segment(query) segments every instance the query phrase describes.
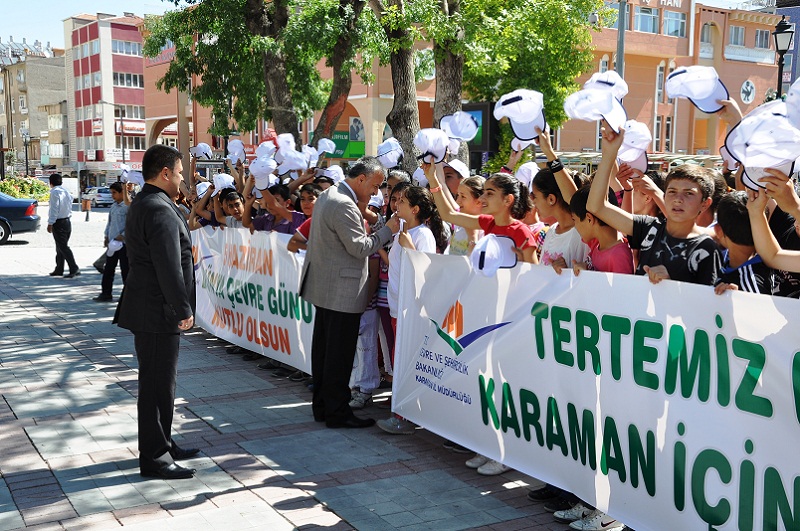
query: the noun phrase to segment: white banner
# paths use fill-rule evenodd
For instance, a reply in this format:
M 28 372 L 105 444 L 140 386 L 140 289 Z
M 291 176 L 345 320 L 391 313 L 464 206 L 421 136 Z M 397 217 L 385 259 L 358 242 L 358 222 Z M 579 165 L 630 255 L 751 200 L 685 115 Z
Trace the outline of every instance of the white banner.
M 558 485 L 639 530 L 735 530 L 800 529 L 800 383 L 800 327 L 787 321 L 800 315 L 799 301 L 735 292 L 716 297 L 710 287 L 667 281 L 654 286 L 641 277 L 590 272 L 555 274 L 551 268 L 526 264 L 499 271 L 493 279 L 472 272 L 465 257 L 433 256 L 413 251 L 403 253 L 393 404 L 395 412 L 428 429 L 537 478 Z
M 306 372 L 311 373 L 311 341 L 313 329 L 314 307 L 299 296 L 299 283 L 302 264 L 297 255 L 286 250 L 289 236 L 272 232 L 255 232 L 252 236 L 247 229 L 216 230 L 207 227 L 192 232 L 196 279 L 196 294 L 197 298 L 196 319 L 197 324 L 218 337 Z

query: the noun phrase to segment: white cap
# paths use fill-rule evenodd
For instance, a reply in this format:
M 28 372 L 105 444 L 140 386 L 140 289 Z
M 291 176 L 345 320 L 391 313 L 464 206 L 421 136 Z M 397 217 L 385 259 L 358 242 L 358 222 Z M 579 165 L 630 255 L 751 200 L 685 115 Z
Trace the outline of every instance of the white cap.
M 235 188 L 234 180 L 233 176 L 225 173 L 218 173 L 213 176 L 213 183 L 215 188 L 212 194 L 212 197 L 216 196 L 221 190 L 228 188 Z
M 233 139 L 228 142 L 227 148 L 229 153 L 231 153 L 239 151 L 244 152 L 244 144 L 241 140 L 237 139 Z
M 206 193 L 211 185 L 210 183 L 206 182 L 198 182 L 195 187 L 196 194 L 198 198 L 202 198 Z
M 336 184 L 344 180 L 344 173 L 342 169 L 339 165 L 332 165 L 322 171 L 322 176 L 330 178 Z
M 721 81 L 715 69 L 710 66 L 693 65 L 676 68 L 667 78 L 665 85 L 668 96 L 688 98 L 698 109 L 706 113 L 715 113 L 723 108 L 717 101 L 729 99 L 729 94 L 727 89 Z
M 415 182 L 417 186 L 426 187 L 429 183 L 429 182 L 425 174 L 423 169 L 419 166 L 412 175 L 412 182 Z
M 121 250 L 124 245 L 124 242 L 114 239 L 109 241 L 107 250 L 106 255 L 109 257 L 113 255 L 117 251 Z
M 243 162 L 246 158 L 244 151 L 233 151 L 226 157 L 231 163 L 234 167 L 239 161 Z
M 539 170 L 538 165 L 534 162 L 527 162 L 518 167 L 514 177 L 522 183 L 530 190 L 534 178 Z
M 446 133 L 440 129 L 430 128 L 420 129 L 413 139 L 414 145 L 419 148 L 422 154 L 419 158 L 429 163 L 440 163 L 444 158 L 449 145 L 449 139 Z
M 294 150 L 288 150 L 282 149 L 277 152 L 283 154 L 283 160 L 277 169 L 278 175 L 284 175 L 284 174 L 294 170 L 303 171 L 308 169 L 309 160 L 307 154 Z
M 468 142 L 474 139 L 477 134 L 479 127 L 477 120 L 469 113 L 463 111 L 459 111 L 451 115 L 443 116 L 440 121 L 440 129 L 444 131 L 450 139 L 455 139 L 459 141 Z
M 368 204 L 368 206 L 372 206 L 378 208 L 382 208 L 384 205 L 384 198 L 383 194 L 380 190 L 378 193 L 370 197 Z
M 618 156 L 617 161 L 620 165 L 622 164 L 626 164 L 632 168 L 644 173 L 648 170 L 649 162 L 646 151 L 640 151 L 636 157 L 629 161 L 622 160 Z
M 517 257 L 514 251 L 515 244 L 513 240 L 506 236 L 500 236 L 493 234 L 489 234 L 477 241 L 470 255 L 470 260 L 473 270 L 478 271 L 486 276 L 494 276 L 499 268 L 513 268 L 517 263 Z
M 608 90 L 612 92 L 615 98 L 621 101 L 628 94 L 628 85 L 619 75 L 615 70 L 609 70 L 601 73 L 595 73 L 584 83 L 583 88 L 586 89 L 594 88 L 604 90 Z
M 516 137 L 511 140 L 510 146 L 513 151 L 520 151 L 528 147 L 533 144 L 537 144 L 537 140 L 527 140 L 523 141 Z
M 404 153 L 402 148 L 398 141 L 394 137 L 390 137 L 380 144 L 378 145 L 377 152 L 377 157 L 382 164 L 388 169 L 396 167 Z
M 523 141 L 532 140 L 538 137 L 535 129 L 546 130 L 546 123 L 544 112 L 543 95 L 536 91 L 525 89 L 518 89 L 510 93 L 503 95 L 496 104 L 493 112 L 495 119 L 499 120 L 504 117 L 508 118 L 512 131 L 516 137 Z
M 788 174 L 793 173 L 795 161 L 800 157 L 800 130 L 793 127 L 787 115 L 787 104 L 780 100 L 776 100 L 760 106 L 749 113 L 731 130 L 726 138 L 725 146 L 732 157 L 744 166 L 742 180 L 745 185 L 754 189 L 763 187 L 759 182 L 760 178 L 766 175 L 765 170 L 769 168 L 778 169 Z
M 726 163 L 728 169 L 733 170 L 738 169 L 739 163 L 730 153 L 725 145 L 724 145 L 719 148 L 719 153 L 722 158 Z
M 143 174 L 139 171 L 127 171 L 122 174 L 121 179 L 122 182 L 130 182 L 135 184 L 139 186 L 144 186 L 144 181 Z
M 296 150 L 296 145 L 294 136 L 290 133 L 283 133 L 277 136 L 276 142 L 278 147 L 277 153 L 276 151 L 275 155 L 275 159 L 279 164 L 283 163 L 284 157 L 284 153 Z
M 201 158 L 212 159 L 212 151 L 210 146 L 206 143 L 198 143 L 195 147 L 191 147 L 189 151 L 191 155 L 197 158 Z
M 635 120 L 627 120 L 624 126 L 625 133 L 623 139 L 623 143 L 618 153 L 618 159 L 623 162 L 628 163 L 630 166 L 643 172 L 647 171 L 647 159 L 646 152 L 648 147 L 652 141 L 652 136 L 649 127 L 643 123 Z M 644 169 L 641 168 L 644 164 Z
M 569 118 L 590 121 L 596 121 L 604 119 L 617 134 L 627 120 L 627 116 L 624 108 L 611 91 L 598 89 L 583 89 L 567 97 L 564 103 L 564 110 Z
M 264 189 L 269 188 L 273 183 L 272 182 L 273 173 L 277 167 L 277 163 L 272 157 L 260 157 L 253 161 L 250 166 L 250 173 L 254 176 L 256 189 Z M 277 181 L 277 177 L 273 180 Z
M 266 157 L 272 157 L 277 149 L 275 143 L 271 140 L 260 143 L 255 152 L 257 158 Z
M 791 86 L 785 97 L 785 101 L 787 108 L 787 116 L 791 124 L 800 130 L 800 77 Z
M 318 142 L 317 149 L 320 154 L 325 153 L 334 154 L 336 150 L 336 146 L 334 142 L 330 139 L 326 138 L 321 138 Z
M 444 164 L 450 167 L 456 171 L 460 175 L 462 179 L 470 177 L 470 171 L 467 165 L 462 161 L 458 159 L 454 159 Z
M 306 156 L 308 160 L 308 167 L 313 168 L 317 166 L 318 164 L 320 153 L 317 149 L 309 145 L 305 145 L 302 147 L 302 151 Z

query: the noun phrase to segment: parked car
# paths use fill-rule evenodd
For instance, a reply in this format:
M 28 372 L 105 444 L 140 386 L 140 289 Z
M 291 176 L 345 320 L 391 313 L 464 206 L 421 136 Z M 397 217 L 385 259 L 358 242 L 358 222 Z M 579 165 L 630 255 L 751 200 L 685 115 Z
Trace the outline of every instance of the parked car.
M 41 221 L 40 216 L 36 214 L 38 205 L 38 201 L 31 199 L 17 199 L 0 192 L 0 244 L 5 243 L 12 234 L 16 234 L 28 232 L 35 232 L 39 229 Z
M 97 188 L 92 188 L 86 191 L 82 197 L 82 199 L 91 201 L 91 205 L 93 208 L 98 206 L 109 207 L 114 203 L 110 189 L 106 187 L 95 187 Z

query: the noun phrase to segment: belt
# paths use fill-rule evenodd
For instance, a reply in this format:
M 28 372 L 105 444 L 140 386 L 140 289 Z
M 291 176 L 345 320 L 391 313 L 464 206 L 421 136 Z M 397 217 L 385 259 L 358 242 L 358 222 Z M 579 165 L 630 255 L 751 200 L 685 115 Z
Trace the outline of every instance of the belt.
M 56 222 L 57 221 L 61 221 L 68 220 L 71 218 L 69 217 L 66 217 L 62 218 L 57 218 Z

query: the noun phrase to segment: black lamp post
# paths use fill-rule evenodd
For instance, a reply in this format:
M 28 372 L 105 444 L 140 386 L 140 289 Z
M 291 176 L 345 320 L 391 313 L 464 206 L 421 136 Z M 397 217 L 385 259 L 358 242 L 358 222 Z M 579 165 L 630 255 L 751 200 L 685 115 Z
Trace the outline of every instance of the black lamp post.
M 21 134 L 23 141 L 25 153 L 25 177 L 27 178 L 29 175 L 29 161 L 28 148 L 30 141 L 30 136 L 28 130 L 21 130 Z
M 779 56 L 778 61 L 778 74 L 777 97 L 781 98 L 782 92 L 784 60 L 784 55 L 790 48 L 794 32 L 789 23 L 785 21 L 785 14 L 776 26 L 773 35 L 777 52 Z

